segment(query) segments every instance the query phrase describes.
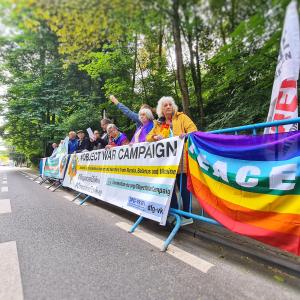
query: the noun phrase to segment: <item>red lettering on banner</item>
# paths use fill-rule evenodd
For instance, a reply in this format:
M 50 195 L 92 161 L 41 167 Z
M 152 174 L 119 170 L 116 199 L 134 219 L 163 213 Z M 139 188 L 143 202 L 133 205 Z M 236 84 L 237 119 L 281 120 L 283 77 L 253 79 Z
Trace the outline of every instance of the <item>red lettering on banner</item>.
M 287 116 L 286 118 L 284 114 L 276 113 L 275 112 L 274 119 L 272 120 L 277 121 L 286 119 L 290 119 L 289 115 L 288 118 Z M 284 129 L 284 125 L 280 125 L 279 127 L 278 125 L 278 132 L 281 133 L 287 131 Z M 271 130 L 272 132 L 276 132 L 276 128 L 274 127 L 272 127 Z
M 284 80 L 281 85 L 281 88 L 292 88 L 296 89 L 297 87 L 296 80 Z
M 297 93 L 297 81 L 295 80 L 284 80 L 281 84 L 277 99 L 276 100 L 276 105 L 275 105 L 273 121 L 277 121 L 287 119 L 289 119 L 293 117 L 297 117 L 298 100 Z M 278 132 L 284 132 L 288 131 L 288 126 L 291 126 L 289 125 L 282 125 L 278 127 Z M 272 132 L 276 132 L 276 131 L 275 127 L 272 127 L 270 131 Z
M 296 95 L 289 95 L 291 94 L 280 92 L 278 98 L 277 103 L 275 108 L 276 110 L 280 110 L 292 112 L 296 110 L 298 106 L 298 100 Z M 289 104 L 289 97 L 291 97 L 293 96 L 293 98 L 291 102 Z M 275 121 L 275 118 L 274 119 Z
M 296 110 L 298 106 L 297 91 L 297 84 L 295 80 L 284 80 L 281 85 L 277 100 L 276 101 L 276 105 L 275 110 L 280 110 L 290 112 L 292 112 Z M 274 115 L 274 119 L 275 121 L 275 117 Z

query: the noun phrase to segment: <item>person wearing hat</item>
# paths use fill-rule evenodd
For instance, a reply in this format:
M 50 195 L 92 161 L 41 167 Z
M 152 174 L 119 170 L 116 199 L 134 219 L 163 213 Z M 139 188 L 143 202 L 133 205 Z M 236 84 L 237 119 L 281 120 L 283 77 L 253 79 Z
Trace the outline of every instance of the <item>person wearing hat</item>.
M 85 134 L 83 130 L 79 130 L 77 131 L 78 141 L 78 148 L 76 152 L 77 153 L 79 153 L 85 151 L 90 151 L 92 150 L 92 146 L 90 141 L 86 136 L 85 138 Z

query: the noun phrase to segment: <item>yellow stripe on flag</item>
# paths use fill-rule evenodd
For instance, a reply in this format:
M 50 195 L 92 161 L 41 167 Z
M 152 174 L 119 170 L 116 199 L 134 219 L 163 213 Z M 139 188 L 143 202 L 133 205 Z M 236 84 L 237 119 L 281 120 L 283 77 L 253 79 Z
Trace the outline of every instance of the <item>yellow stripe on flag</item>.
M 249 192 L 237 189 L 218 181 L 214 180 L 209 176 L 202 172 L 197 162 L 193 159 L 189 157 L 189 167 L 190 173 L 208 187 L 213 194 L 219 198 L 240 206 L 250 209 L 260 211 L 281 213 L 296 214 L 300 214 L 300 195 L 285 195 L 281 196 L 277 195 L 265 194 Z

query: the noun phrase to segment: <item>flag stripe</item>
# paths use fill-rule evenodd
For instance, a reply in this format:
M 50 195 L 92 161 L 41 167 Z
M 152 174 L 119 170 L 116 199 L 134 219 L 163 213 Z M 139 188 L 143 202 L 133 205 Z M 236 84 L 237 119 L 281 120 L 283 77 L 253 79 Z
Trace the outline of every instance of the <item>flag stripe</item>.
M 197 162 L 193 158 L 189 157 L 189 168 L 191 175 L 198 179 L 201 183 L 210 188 L 211 192 L 218 197 L 224 199 L 229 202 L 233 204 L 239 205 L 247 209 L 257 210 L 261 211 L 291 214 L 295 216 L 295 218 L 299 218 L 300 212 L 300 196 L 292 196 L 288 195 L 279 197 L 275 195 L 269 195 L 243 191 L 217 181 L 211 178 L 207 175 L 202 172 Z
M 228 216 L 211 205 L 205 200 L 201 200 L 201 198 L 197 198 L 205 211 L 230 230 L 239 234 L 245 235 L 278 248 L 288 251 L 297 255 L 300 255 L 300 237 L 295 235 L 277 232 L 270 230 L 264 229 L 259 227 L 234 220 L 229 216 Z
M 250 225 L 255 226 L 268 231 L 272 231 L 280 233 L 287 234 L 295 236 L 300 236 L 299 218 L 290 219 L 290 215 L 267 212 L 264 212 L 247 209 L 243 207 L 233 204 L 214 195 L 210 191 L 207 186 L 201 183 L 198 179 L 191 175 L 190 178 L 192 182 L 193 187 L 193 191 L 196 196 L 199 199 L 197 200 L 204 199 L 200 201 L 200 205 L 208 204 L 221 213 L 232 219 L 232 221 L 235 221 Z M 221 223 L 225 226 L 234 231 L 235 231 L 235 227 L 231 228 L 223 223 Z M 293 232 L 293 234 L 289 233 Z
M 289 133 L 269 134 L 253 136 L 245 135 L 218 135 L 218 139 L 216 139 L 216 134 L 201 132 L 196 132 L 190 135 L 190 139 L 201 149 L 206 151 L 212 154 L 224 157 L 252 161 L 268 161 L 287 160 L 300 155 L 300 149 L 298 146 L 300 139 L 300 131 L 294 131 Z M 289 143 L 289 150 L 286 154 L 284 151 L 286 143 Z

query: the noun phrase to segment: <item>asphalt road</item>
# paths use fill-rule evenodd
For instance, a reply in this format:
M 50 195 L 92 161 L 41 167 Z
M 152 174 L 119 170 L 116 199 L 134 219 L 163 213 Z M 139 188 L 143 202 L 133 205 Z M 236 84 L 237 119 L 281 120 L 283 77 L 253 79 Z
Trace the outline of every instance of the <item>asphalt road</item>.
M 27 177 L 17 169 L 1 167 L 0 176 L 0 300 L 16 299 L 273 299 L 300 299 L 300 280 L 296 275 L 246 256 L 239 252 L 202 239 L 196 239 L 185 233 L 178 234 L 169 253 L 163 253 L 156 247 L 167 235 L 167 230 L 151 221 L 146 221 L 135 236 L 130 234 L 125 230 L 137 217 L 120 209 L 101 202 L 90 203 L 84 207 L 70 201 L 72 194 L 68 191 L 51 191 L 33 181 L 33 175 Z

